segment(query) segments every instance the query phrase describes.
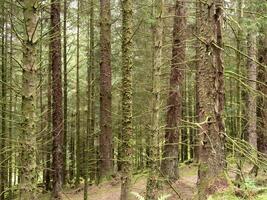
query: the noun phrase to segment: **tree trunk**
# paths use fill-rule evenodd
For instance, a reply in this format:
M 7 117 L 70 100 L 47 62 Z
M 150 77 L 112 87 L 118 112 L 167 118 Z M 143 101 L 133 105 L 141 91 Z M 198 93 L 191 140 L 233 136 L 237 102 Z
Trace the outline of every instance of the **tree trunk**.
M 242 90 L 239 80 L 237 83 L 237 96 L 236 103 L 238 106 L 236 110 L 237 112 L 236 125 L 236 129 L 237 137 L 241 139 L 244 138 L 242 123 L 242 111 L 243 113 L 242 106 Z M 237 50 L 242 52 L 243 50 L 244 52 L 244 32 L 243 25 L 244 11 L 243 13 L 244 5 L 244 0 L 238 0 L 238 23 L 241 28 L 238 28 L 237 37 Z M 244 63 L 243 64 L 243 59 L 242 55 L 238 52 L 236 52 L 236 58 L 237 64 L 236 62 L 237 70 L 237 74 L 240 75 L 242 74 L 242 68 L 241 68 Z
M 46 138 L 48 142 L 47 141 L 46 148 L 46 163 L 44 173 L 44 178 L 45 190 L 47 191 L 51 190 L 51 166 L 51 143 L 50 141 L 52 136 L 51 131 L 52 133 L 52 94 L 51 90 L 52 86 L 52 77 L 51 73 L 52 63 L 52 57 L 51 42 L 49 43 L 49 47 L 48 60 L 49 60 L 47 72 L 47 125 Z M 50 35 L 52 38 L 52 34 L 50 31 Z
M 63 90 L 64 96 L 64 100 L 63 98 L 64 104 L 64 117 L 63 115 L 64 121 L 64 147 L 63 145 L 64 151 L 64 158 L 63 177 L 63 184 L 66 184 L 68 180 L 68 171 L 67 160 L 68 154 L 67 156 L 68 142 L 68 87 L 68 78 L 67 59 L 67 8 L 67 0 L 64 0 L 64 10 L 63 17 L 64 15 L 63 28 L 63 59 L 64 79 L 64 87 L 63 85 L 64 92 Z
M 101 178 L 108 177 L 112 174 L 113 170 L 113 164 L 112 135 L 112 130 L 111 123 L 112 125 L 111 112 L 111 96 L 112 98 L 111 91 L 111 19 L 110 4 L 110 0 L 100 0 L 100 61 L 100 127 L 101 131 L 100 136 L 100 153 L 100 174 Z
M 249 140 L 250 145 L 257 150 L 257 135 L 256 131 L 257 123 L 257 114 L 256 116 L 257 108 L 256 97 L 254 93 L 249 91 L 248 96 L 248 108 L 247 113 L 248 121 L 247 128 Z M 257 64 L 253 61 L 250 59 L 248 59 L 247 68 L 248 85 L 252 91 L 256 91 L 257 69 Z M 248 52 L 248 56 L 253 59 L 256 60 L 256 35 L 252 30 L 252 32 L 248 34 L 247 39 Z
M 8 200 L 12 200 L 14 198 L 13 195 L 13 187 L 12 189 L 13 183 L 13 176 L 15 178 L 14 173 L 15 171 L 13 163 L 13 92 L 11 87 L 9 89 L 9 141 L 9 146 L 11 150 L 9 154 L 9 182 L 8 180 L 9 184 L 8 186 L 9 188 Z M 12 60 L 13 52 L 13 37 L 12 26 L 13 26 L 11 23 L 10 34 L 10 54 L 9 61 L 10 65 L 9 72 L 9 83 L 10 87 L 13 83 L 13 58 Z M 11 16 L 13 13 L 13 7 L 12 2 L 11 0 L 10 10 Z
M 204 52 L 202 51 L 201 50 L 201 42 L 198 38 L 196 41 L 196 64 L 195 91 L 196 94 L 195 97 L 196 104 L 195 109 L 196 122 L 199 122 L 200 111 L 199 106 L 199 92 L 198 94 L 199 88 L 199 79 L 201 78 L 200 75 L 200 69 L 199 71 L 200 61 L 201 61 L 203 57 L 202 57 Z M 200 1 L 198 0 L 196 0 L 196 35 L 199 36 L 200 34 L 200 30 L 202 17 L 202 13 L 200 9 Z M 194 146 L 195 144 L 194 153 L 194 160 L 197 164 L 199 161 L 199 152 L 200 140 L 199 142 L 200 134 L 200 130 L 198 129 L 197 128 L 196 133 L 194 140 Z
M 78 0 L 77 3 L 77 33 L 76 37 L 77 41 L 77 52 L 76 57 L 77 61 L 76 70 L 76 174 L 75 185 L 78 186 L 80 182 L 81 172 L 81 167 L 82 169 L 81 163 L 82 163 L 81 144 L 80 125 L 80 38 L 79 40 L 80 34 L 80 0 Z
M 27 199 L 37 200 L 37 179 L 36 150 L 37 146 L 36 141 L 36 105 L 37 77 L 37 54 L 36 49 L 37 45 L 36 35 L 36 31 L 38 24 L 38 9 L 35 8 L 35 5 L 38 5 L 38 2 L 31 0 L 24 0 L 23 18 L 25 25 L 25 31 L 24 40 L 22 41 L 23 53 L 23 57 L 22 64 L 23 68 L 22 75 L 22 104 L 21 111 L 22 121 L 21 128 L 22 132 L 20 142 L 21 140 L 21 150 L 22 148 L 21 157 L 21 178 L 19 187 L 20 191 L 20 195 L 22 200 L 29 200 Z
M 224 96 L 223 64 L 221 46 L 222 48 L 222 31 L 223 9 L 223 4 L 221 0 L 215 0 L 212 2 L 199 2 L 199 12 L 202 12 L 202 16 L 200 28 L 200 34 L 197 38 L 202 38 L 203 40 L 199 47 L 200 54 L 202 58 L 199 62 L 199 70 L 198 72 L 200 76 L 198 81 L 199 109 L 199 118 L 201 125 L 200 133 L 201 137 L 200 144 L 200 151 L 198 175 L 198 192 L 200 200 L 208 199 L 208 196 L 228 186 L 224 172 L 226 165 L 225 161 L 224 140 L 224 133 L 225 133 L 223 120 Z
M 258 137 L 258 141 L 257 146 L 258 144 L 258 150 L 262 153 L 267 154 L 267 97 L 266 99 L 267 93 L 267 86 L 266 88 L 267 82 L 267 71 L 266 67 L 260 66 L 259 65 L 258 76 L 258 81 L 260 82 L 258 85 L 258 89 L 264 96 L 260 96 L 258 99 L 258 120 L 259 118 L 258 125 L 258 131 L 257 129 Z M 261 31 L 260 30 L 261 34 L 259 41 L 259 62 L 265 66 L 267 66 L 267 27 L 263 25 L 262 24 Z
M 186 14 L 185 1 L 177 0 L 175 8 L 175 16 L 173 28 L 173 36 L 172 59 L 170 81 L 170 88 L 169 95 L 167 103 L 167 114 L 165 134 L 165 143 L 163 153 L 163 159 L 161 169 L 166 178 L 174 181 L 178 179 L 178 160 L 179 152 L 178 154 L 179 132 L 179 128 L 181 120 L 182 110 L 182 92 L 181 92 L 184 74 L 186 66 L 185 60 L 186 44 Z
M 90 180 L 95 180 L 96 178 L 96 152 L 94 144 L 95 138 L 95 80 L 95 70 L 96 72 L 95 65 L 95 31 L 94 27 L 95 19 L 95 12 L 94 14 L 95 8 L 94 9 L 95 4 L 95 0 L 90 0 L 90 50 L 89 54 L 90 60 L 90 72 L 91 70 L 90 79 L 90 98 L 91 96 L 90 104 L 91 102 L 90 110 L 91 108 L 90 115 L 90 124 L 89 153 L 89 158 L 91 158 L 91 161 L 89 162 L 90 170 L 89 177 L 90 175 Z
M 52 158 L 53 180 L 53 184 L 52 199 L 62 199 L 61 192 L 62 188 L 63 168 L 63 142 L 64 138 L 63 131 L 63 124 L 62 101 L 62 85 L 61 80 L 62 82 L 61 73 L 61 35 L 60 28 L 61 30 L 60 15 L 60 0 L 51 0 L 51 36 L 52 34 L 51 42 L 51 57 L 52 79 L 52 122 L 53 128 L 52 133 L 53 137 L 52 152 Z
M 6 41 L 5 37 L 7 33 L 6 24 L 6 17 L 5 6 L 6 6 L 4 2 L 2 2 L 1 5 L 2 6 L 1 13 L 1 122 L 0 147 L 0 158 L 1 162 L 0 167 L 0 200 L 4 200 L 5 198 L 5 192 L 7 184 L 8 179 L 7 178 L 7 162 L 5 161 L 7 157 L 6 150 L 5 150 L 7 143 L 6 122 L 6 113 L 7 95 L 7 91 L 6 86 L 7 82 L 6 71 L 7 65 L 6 50 L 7 52 L 6 45 L 7 41 Z
M 122 160 L 121 165 L 122 169 L 121 170 L 121 193 L 120 200 L 130 200 L 130 194 L 132 163 L 131 164 L 132 155 L 132 150 L 131 141 L 133 133 L 132 132 L 132 81 L 133 49 L 132 39 L 133 35 L 133 0 L 122 0 L 121 4 L 122 8 L 122 137 L 121 156 Z
M 91 183 L 95 180 L 94 167 L 95 166 L 94 161 L 95 156 L 94 149 L 94 123 L 95 123 L 93 119 L 94 117 L 92 112 L 94 112 L 94 105 L 93 101 L 94 91 L 94 23 L 94 0 L 90 0 L 90 12 L 88 24 L 88 37 L 89 43 L 88 50 L 88 54 L 87 81 L 87 127 L 86 148 L 86 166 L 84 192 L 84 200 L 88 200 L 88 193 L 89 177 Z
M 154 11 L 153 16 L 157 20 L 153 28 L 153 69 L 152 75 L 153 79 L 152 92 L 153 95 L 151 127 L 150 136 L 150 151 L 149 155 L 151 156 L 149 162 L 149 176 L 147 181 L 146 192 L 146 200 L 157 200 L 157 189 L 158 179 L 159 161 L 158 138 L 160 135 L 160 103 L 161 105 L 160 96 L 161 67 L 162 63 L 162 53 L 163 31 L 163 19 L 162 19 L 164 11 L 163 12 L 164 6 L 164 0 L 158 0 L 154 2 Z

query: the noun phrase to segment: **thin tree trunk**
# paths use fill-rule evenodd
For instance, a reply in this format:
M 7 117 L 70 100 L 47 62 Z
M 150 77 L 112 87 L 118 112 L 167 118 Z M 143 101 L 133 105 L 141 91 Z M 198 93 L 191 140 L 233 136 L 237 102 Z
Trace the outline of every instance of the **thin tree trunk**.
M 75 116 L 76 118 L 74 111 L 72 114 L 71 112 L 71 117 L 70 121 L 71 125 L 70 130 L 71 130 L 69 150 L 70 154 L 70 162 L 69 167 L 70 173 L 69 171 L 70 177 L 70 181 L 73 181 L 75 177 L 75 167 L 76 163 L 75 156 Z
M 253 148 L 257 149 L 257 134 L 256 130 L 257 124 L 257 117 L 256 113 L 257 111 L 257 107 L 256 96 L 252 93 L 254 92 L 249 92 L 248 97 L 248 108 L 247 113 L 248 121 L 247 128 L 250 146 L 252 144 Z M 257 69 L 257 64 L 253 61 L 250 59 L 248 59 L 247 67 L 248 75 L 247 74 L 248 80 L 248 84 L 250 87 L 251 91 L 256 91 Z M 251 33 L 249 33 L 247 37 L 248 55 L 249 57 L 254 59 L 254 60 L 258 59 L 256 57 L 256 35 L 252 30 Z
M 63 144 L 64 152 L 64 158 L 63 177 L 63 184 L 66 184 L 68 179 L 68 171 L 67 160 L 68 154 L 67 156 L 68 142 L 68 87 L 68 80 L 67 61 L 67 0 L 64 0 L 64 10 L 63 14 L 64 18 L 63 25 L 63 59 L 64 79 L 64 87 L 63 85 L 64 93 L 64 100 L 63 98 L 64 104 L 64 128 L 64 146 Z
M 236 53 L 236 72 L 238 75 L 242 75 L 242 71 L 243 59 L 242 55 L 238 52 L 240 52 L 244 51 L 244 28 L 243 30 L 244 25 L 243 21 L 244 15 L 244 0 L 238 0 L 238 3 L 237 8 L 238 12 L 237 14 L 239 27 L 238 29 L 236 41 L 236 47 L 238 51 Z M 242 90 L 241 85 L 239 81 L 237 81 L 236 86 L 237 90 L 236 103 L 237 107 L 236 112 L 236 116 L 235 127 L 236 137 L 240 139 L 244 139 L 245 136 L 244 136 L 242 124 L 242 115 L 243 111 L 242 106 L 243 102 L 242 95 Z M 242 156 L 238 156 L 237 164 L 239 172 L 236 177 L 236 181 L 240 181 L 241 177 L 243 163 Z
M 182 94 L 181 92 L 184 73 L 186 67 L 185 62 L 186 40 L 186 13 L 185 2 L 181 0 L 176 0 L 175 12 L 175 16 L 173 28 L 173 36 L 172 59 L 170 81 L 170 89 L 167 104 L 167 114 L 165 134 L 165 143 L 163 151 L 163 159 L 161 169 L 166 178 L 172 180 L 177 180 L 179 175 L 178 174 L 178 160 L 179 152 L 178 154 L 179 131 L 179 127 L 181 122 L 182 106 Z
M 196 45 L 196 76 L 195 81 L 196 93 L 195 97 L 196 105 L 195 109 L 196 121 L 199 122 L 200 111 L 199 104 L 199 92 L 198 94 L 199 88 L 199 79 L 201 78 L 200 75 L 202 74 L 198 73 L 201 71 L 199 70 L 200 64 L 201 59 L 202 61 L 203 55 L 203 51 L 201 51 L 201 41 L 198 39 L 197 38 Z M 202 22 L 202 13 L 200 9 L 200 1 L 198 0 L 196 0 L 196 35 L 200 36 L 200 30 Z M 195 148 L 194 149 L 195 162 L 198 163 L 199 161 L 200 135 L 199 136 L 200 131 L 201 130 L 197 129 L 194 141 Z
M 13 190 L 12 188 L 13 184 L 12 180 L 13 181 L 13 172 L 15 172 L 15 168 L 13 171 L 14 166 L 13 165 L 13 123 L 13 92 L 11 86 L 9 89 L 9 141 L 9 148 L 11 149 L 9 155 L 9 186 L 8 184 L 9 189 L 8 200 L 12 200 L 13 198 Z M 12 86 L 13 82 L 13 75 L 12 77 L 13 71 L 13 58 L 12 60 L 13 52 L 13 40 L 12 23 L 9 25 L 11 26 L 10 31 L 10 53 L 9 62 L 10 66 L 9 73 L 9 85 Z M 13 1 L 11 0 L 10 10 L 11 16 L 13 13 Z
M 49 60 L 47 72 L 47 129 L 46 136 L 48 143 L 47 141 L 46 148 L 46 159 L 45 170 L 44 175 L 45 175 L 44 179 L 45 189 L 47 191 L 51 190 L 51 183 L 50 185 L 51 179 L 51 170 L 50 172 L 51 166 L 51 142 L 50 142 L 52 135 L 52 94 L 51 90 L 52 86 L 52 77 L 51 73 L 52 61 L 51 41 L 49 44 L 49 48 L 48 59 Z M 50 37 L 52 37 L 52 35 L 50 32 Z
M 80 33 L 80 0 L 77 0 L 78 5 L 77 6 L 77 42 L 77 52 L 76 57 L 77 61 L 76 72 L 76 174 L 75 185 L 78 186 L 80 182 L 81 172 L 81 162 L 82 158 L 81 153 L 81 144 L 80 125 L 80 39 L 79 41 Z
M 200 77 L 198 81 L 199 86 L 198 90 L 199 100 L 199 121 L 202 125 L 200 131 L 201 139 L 198 176 L 198 189 L 199 199 L 203 200 L 217 191 L 222 189 L 228 186 L 224 172 L 226 164 L 225 162 L 224 139 L 224 133 L 225 133 L 223 120 L 224 96 L 223 64 L 221 46 L 222 48 L 222 30 L 223 2 L 220 0 L 215 0 L 212 2 L 199 2 L 199 12 L 202 12 L 202 16 L 200 28 L 200 33 L 199 37 L 204 39 L 204 42 L 200 44 L 199 49 L 203 59 L 199 61 L 199 72 Z
M 133 35 L 133 0 L 122 0 L 121 5 L 122 3 L 122 137 L 121 156 L 122 160 L 121 165 L 122 169 L 121 170 L 121 193 L 120 200 L 128 200 L 130 197 L 131 176 L 132 166 L 131 162 L 132 154 L 132 150 L 131 141 L 133 133 L 132 132 L 132 75 L 133 55 L 132 57 L 133 49 L 132 39 Z
M 63 124 L 62 101 L 62 85 L 61 80 L 62 82 L 61 73 L 61 36 L 60 9 L 60 0 L 51 0 L 51 37 L 52 35 L 51 42 L 51 59 L 52 81 L 52 123 L 53 127 L 52 133 L 53 137 L 52 152 L 52 162 L 53 178 L 53 182 L 52 199 L 62 199 L 61 190 L 62 190 L 63 166 L 63 142 L 64 138 L 63 131 Z
M 7 184 L 7 162 L 5 161 L 7 156 L 5 148 L 6 148 L 7 143 L 6 122 L 6 106 L 7 102 L 6 81 L 6 69 L 7 65 L 6 58 L 6 53 L 7 49 L 6 48 L 6 43 L 5 36 L 7 33 L 5 26 L 6 28 L 6 20 L 5 13 L 6 15 L 5 8 L 5 4 L 3 1 L 1 4 L 2 8 L 1 11 L 1 122 L 0 147 L 0 153 L 1 151 L 0 158 L 1 162 L 0 167 L 0 200 L 4 200 L 5 198 L 5 191 Z
M 100 0 L 100 129 L 101 131 L 99 139 L 100 139 L 100 153 L 99 151 L 100 157 L 100 174 L 101 178 L 108 177 L 113 173 L 113 160 L 112 139 L 112 129 L 111 124 L 112 126 L 111 111 L 111 97 L 112 99 L 111 90 L 111 17 L 110 4 L 110 0 Z
M 158 178 L 159 174 L 158 171 L 159 169 L 158 138 L 160 135 L 160 89 L 161 91 L 160 85 L 161 77 L 162 53 L 163 31 L 163 18 L 164 0 L 158 0 L 154 2 L 154 12 L 152 16 L 156 18 L 156 22 L 153 28 L 153 52 L 154 50 L 153 57 L 153 70 L 152 74 L 153 78 L 152 92 L 153 96 L 152 115 L 150 137 L 150 151 L 149 155 L 151 156 L 149 162 L 149 169 L 150 169 L 146 187 L 146 200 L 153 200 L 157 199 L 157 190 Z
M 91 158 L 91 160 L 89 163 L 90 169 L 90 173 L 89 173 L 91 181 L 96 179 L 96 152 L 94 144 L 95 138 L 95 30 L 94 26 L 95 20 L 95 12 L 94 14 L 95 8 L 95 0 L 90 0 L 90 50 L 89 54 L 90 60 L 90 67 L 91 75 L 90 80 L 91 78 L 90 85 L 90 90 L 91 94 L 90 95 L 91 99 L 90 104 L 91 102 L 90 110 L 91 108 L 90 115 L 90 129 L 89 148 L 89 158 Z
M 238 106 L 237 111 L 236 125 L 237 137 L 241 139 L 244 137 L 242 127 L 242 94 L 240 82 L 237 82 L 237 98 L 236 102 Z M 238 21 L 240 27 L 242 27 L 238 29 L 237 38 L 237 50 L 242 52 L 244 47 L 243 42 L 244 37 L 243 22 L 244 15 L 243 11 L 244 5 L 244 0 L 238 0 Z M 237 74 L 240 75 L 241 75 L 242 70 L 241 68 L 243 63 L 243 59 L 241 54 L 238 52 L 236 52 L 236 57 L 237 65 L 236 63 L 237 69 Z
M 259 65 L 258 76 L 258 81 L 260 82 L 258 85 L 258 89 L 261 93 L 261 94 L 266 96 L 260 96 L 258 99 L 258 113 L 257 111 L 258 117 L 258 131 L 257 129 L 258 137 L 258 144 L 257 142 L 258 151 L 262 153 L 267 154 L 267 97 L 266 99 L 267 93 L 267 71 L 266 67 L 260 66 Z M 263 25 L 262 26 L 260 31 L 261 35 L 259 41 L 259 62 L 266 66 L 267 66 L 267 27 Z
M 89 2 L 90 8 L 90 12 L 87 31 L 88 29 L 88 41 L 89 39 L 88 51 L 87 82 L 87 126 L 86 147 L 86 156 L 85 160 L 86 164 L 85 174 L 84 195 L 84 200 L 88 200 L 88 188 L 89 182 L 88 178 L 90 177 L 90 181 L 92 182 L 94 180 L 93 169 L 94 164 L 93 164 L 92 160 L 94 160 L 94 129 L 92 131 L 92 126 L 94 127 L 94 125 L 90 123 L 93 121 L 91 120 L 92 114 L 92 105 L 93 107 L 92 100 L 92 92 L 93 86 L 92 73 L 94 65 L 94 23 L 93 25 L 94 19 L 94 0 L 90 0 Z

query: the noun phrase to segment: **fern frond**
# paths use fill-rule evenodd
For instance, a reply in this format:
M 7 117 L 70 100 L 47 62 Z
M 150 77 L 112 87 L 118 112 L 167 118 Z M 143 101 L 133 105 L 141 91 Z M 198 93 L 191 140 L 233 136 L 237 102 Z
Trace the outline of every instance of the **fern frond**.
M 141 196 L 141 195 L 136 192 L 131 192 L 131 194 L 132 194 L 139 200 L 145 200 L 145 198 Z

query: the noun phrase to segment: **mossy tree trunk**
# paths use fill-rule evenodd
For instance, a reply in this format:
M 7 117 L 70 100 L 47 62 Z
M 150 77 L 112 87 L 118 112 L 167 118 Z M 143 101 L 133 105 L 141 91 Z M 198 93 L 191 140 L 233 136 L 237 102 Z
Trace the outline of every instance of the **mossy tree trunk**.
M 147 181 L 146 192 L 146 200 L 153 200 L 157 199 L 157 192 L 158 186 L 157 188 L 159 173 L 158 174 L 159 166 L 159 158 L 158 139 L 160 135 L 160 106 L 161 102 L 160 97 L 161 83 L 160 85 L 161 80 L 162 54 L 163 30 L 163 18 L 164 0 L 158 0 L 154 2 L 154 9 L 153 16 L 157 20 L 152 28 L 153 34 L 153 62 L 152 77 L 153 81 L 152 90 L 153 97 L 151 122 L 150 141 L 150 154 L 149 152 L 150 157 L 148 162 L 150 171 L 149 172 L 149 176 Z
M 21 115 L 22 119 L 21 128 L 22 132 L 20 142 L 21 140 L 21 176 L 19 188 L 20 192 L 20 198 L 23 200 L 29 200 L 27 199 L 37 200 L 37 177 L 36 152 L 36 105 L 37 77 L 37 55 L 36 48 L 38 44 L 36 38 L 36 31 L 38 27 L 38 11 L 39 1 L 33 0 L 25 0 L 22 2 L 23 8 L 23 18 L 25 25 L 24 35 L 22 39 L 23 58 L 22 63 L 22 91 L 21 89 L 22 100 Z
M 257 71 L 257 64 L 253 61 L 250 59 L 248 59 L 247 68 L 247 70 L 248 84 L 251 90 L 253 90 L 248 93 L 248 106 L 247 111 L 248 121 L 247 125 L 248 137 L 250 145 L 254 148 L 257 149 L 257 134 L 256 130 L 257 124 L 257 116 L 256 114 L 257 110 L 256 95 L 252 92 L 253 91 L 256 91 Z M 248 56 L 253 59 L 256 60 L 256 42 L 256 34 L 255 32 L 251 30 L 247 37 Z
M 133 0 L 121 0 L 122 12 L 122 130 L 121 153 L 121 193 L 120 200 L 130 200 L 130 193 L 132 165 L 132 146 L 131 141 L 133 133 L 132 128 L 132 81 L 133 51 L 133 43 L 132 39 L 133 35 Z

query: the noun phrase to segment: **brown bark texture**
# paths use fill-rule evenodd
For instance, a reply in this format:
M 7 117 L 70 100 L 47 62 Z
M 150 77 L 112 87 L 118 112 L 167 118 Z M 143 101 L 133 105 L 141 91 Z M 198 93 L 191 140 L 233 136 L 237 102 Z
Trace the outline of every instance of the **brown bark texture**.
M 172 58 L 170 80 L 170 89 L 168 98 L 167 103 L 167 113 L 165 133 L 165 141 L 163 153 L 163 159 L 161 169 L 163 173 L 167 179 L 176 180 L 178 179 L 178 156 L 179 130 L 179 126 L 181 121 L 182 111 L 182 85 L 184 77 L 184 73 L 186 66 L 185 60 L 186 56 L 186 14 L 185 1 L 177 0 L 175 8 L 175 15 L 173 29 L 173 39 Z
M 199 8 L 198 8 L 201 13 L 200 31 L 197 37 L 202 40 L 198 48 L 199 48 L 200 57 L 198 70 L 199 76 L 198 82 L 199 108 L 199 122 L 201 126 L 199 134 L 200 138 L 200 148 L 198 178 L 198 186 L 199 200 L 206 199 L 217 191 L 228 186 L 224 172 L 226 164 L 225 159 L 224 145 L 225 131 L 223 118 L 224 100 L 224 88 L 222 50 L 221 52 L 222 42 L 222 31 L 223 9 L 223 2 L 220 0 L 214 0 L 213 2 L 207 1 L 198 3 Z
M 52 138 L 53 136 L 52 153 L 53 186 L 52 197 L 54 199 L 62 199 L 61 194 L 63 174 L 63 141 L 64 137 L 63 132 L 63 123 L 62 100 L 62 94 L 61 61 L 61 34 L 60 11 L 60 0 L 51 0 L 51 37 L 52 35 L 51 42 L 51 59 L 52 81 Z
M 112 174 L 113 168 L 112 132 L 112 126 L 111 128 L 112 123 L 111 116 L 111 97 L 112 99 L 111 90 L 111 30 L 111 17 L 110 4 L 110 0 L 100 0 L 100 131 L 101 129 L 100 138 L 100 174 L 101 178 L 108 177 Z

